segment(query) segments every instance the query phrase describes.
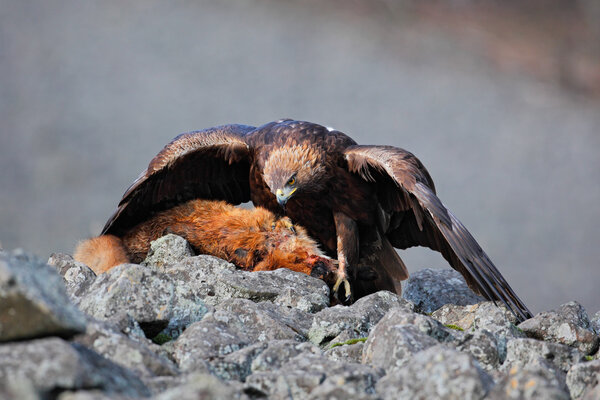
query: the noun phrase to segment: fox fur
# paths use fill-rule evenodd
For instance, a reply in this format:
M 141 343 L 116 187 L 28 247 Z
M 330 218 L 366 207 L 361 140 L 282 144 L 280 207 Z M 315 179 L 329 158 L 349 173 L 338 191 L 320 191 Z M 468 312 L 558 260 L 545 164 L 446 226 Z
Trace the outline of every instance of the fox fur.
M 166 234 L 171 233 L 181 236 L 186 239 L 198 254 L 208 254 L 227 260 L 246 270 L 261 271 L 285 268 L 319 277 L 326 280 L 334 278 L 337 262 L 324 255 L 314 240 L 308 236 L 304 228 L 292 225 L 288 217 L 278 218 L 272 213 L 263 208 L 245 209 L 237 207 L 222 201 L 193 200 L 157 214 L 127 231 L 122 237 L 111 235 L 104 235 L 79 242 L 75 250 L 74 259 L 87 265 L 97 274 L 101 274 L 120 264 L 131 262 L 138 263 L 144 260 L 150 248 L 150 243 Z

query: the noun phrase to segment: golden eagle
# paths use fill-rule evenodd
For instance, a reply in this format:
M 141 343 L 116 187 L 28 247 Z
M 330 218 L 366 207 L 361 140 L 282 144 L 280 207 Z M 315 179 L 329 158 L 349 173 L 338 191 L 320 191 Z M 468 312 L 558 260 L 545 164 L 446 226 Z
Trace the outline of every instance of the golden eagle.
M 146 169 L 125 193 L 116 211 L 106 224 L 102 233 L 120 235 L 156 213 L 195 198 L 222 200 L 235 204 L 251 201 L 279 215 L 287 215 L 293 222 L 305 227 L 311 236 L 317 239 L 326 253 L 339 261 L 338 277 L 334 290 L 347 296 L 352 292 L 356 298 L 383 288 L 400 293 L 399 282 L 409 276 L 406 268 L 394 248 L 404 249 L 414 246 L 425 246 L 440 252 L 453 268 L 461 273 L 473 290 L 487 299 L 502 302 L 521 320 L 530 318 L 532 314 L 511 288 L 466 228 L 442 203 L 436 195 L 433 181 L 422 163 L 410 152 L 396 147 L 359 145 L 344 133 L 313 123 L 293 120 L 278 120 L 257 128 L 243 125 L 226 125 L 179 135 L 157 154 Z M 358 266 L 371 266 L 376 276 L 369 280 L 357 278 Z

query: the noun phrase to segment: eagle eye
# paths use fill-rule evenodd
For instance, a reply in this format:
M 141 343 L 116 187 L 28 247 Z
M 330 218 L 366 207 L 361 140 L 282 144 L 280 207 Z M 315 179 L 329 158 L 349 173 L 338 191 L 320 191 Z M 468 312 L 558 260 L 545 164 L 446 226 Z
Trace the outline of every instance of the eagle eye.
M 291 186 L 295 184 L 296 182 L 296 178 L 297 177 L 293 176 L 288 180 L 287 185 Z

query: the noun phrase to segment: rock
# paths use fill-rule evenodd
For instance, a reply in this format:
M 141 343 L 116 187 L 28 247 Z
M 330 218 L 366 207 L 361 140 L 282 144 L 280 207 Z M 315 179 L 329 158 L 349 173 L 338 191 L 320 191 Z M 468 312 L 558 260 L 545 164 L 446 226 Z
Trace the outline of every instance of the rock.
M 346 344 L 330 348 L 324 352 L 324 355 L 334 361 L 349 362 L 361 363 L 364 346 L 364 342 L 359 342 L 351 344 Z
M 363 349 L 362 361 L 387 370 L 401 367 L 409 360 L 411 355 L 441 342 L 455 342 L 457 339 L 456 335 L 462 336 L 462 332 L 457 332 L 445 327 L 437 321 L 430 317 L 408 311 L 402 308 L 393 308 L 381 319 L 371 332 Z
M 168 234 L 152 242 L 146 258 L 141 264 L 161 268 L 166 266 L 175 264 L 187 258 L 195 255 L 193 249 L 185 239 L 179 236 L 172 234 Z
M 63 278 L 68 295 L 76 302 L 83 292 L 92 284 L 96 277 L 96 274 L 88 267 L 84 264 L 76 261 L 69 255 L 60 253 L 53 253 L 48 260 L 48 264 L 56 268 Z
M 498 306 L 491 302 L 485 302 L 472 305 L 462 306 L 446 305 L 431 314 L 432 317 L 445 325 L 454 325 L 462 328 L 465 332 L 484 329 L 489 331 L 500 337 L 525 337 L 525 335 L 515 324 L 517 321 L 514 315 L 503 306 Z
M 246 379 L 246 388 L 266 393 L 270 399 L 283 399 L 292 398 L 296 399 L 319 398 L 327 393 L 341 392 L 347 394 L 352 394 L 350 398 L 371 398 L 367 395 L 375 395 L 375 384 L 381 376 L 382 372 L 365 365 L 350 363 L 338 363 L 320 355 L 304 353 L 292 358 L 282 365 L 278 371 L 260 372 L 255 372 Z
M 588 391 L 586 393 L 582 399 L 585 400 L 595 400 L 600 399 L 600 385 L 597 385 Z
M 227 323 L 208 316 L 203 320 L 195 323 L 189 326 L 177 340 L 171 344 L 171 355 L 183 371 L 211 372 L 211 369 L 207 360 L 215 359 L 236 351 L 251 344 L 251 340 L 239 332 L 234 329 L 229 327 Z
M 290 339 L 298 341 L 303 341 L 307 338 L 301 334 L 302 330 L 306 331 L 306 325 L 303 326 L 302 318 L 286 318 L 290 315 L 284 308 L 262 303 L 255 303 L 246 299 L 230 299 L 223 302 L 217 306 L 215 311 L 212 315 L 207 317 L 208 320 L 212 319 L 226 323 L 228 327 L 245 336 L 251 341 L 257 341 Z M 306 313 L 306 319 L 310 321 L 310 315 Z
M 593 361 L 578 363 L 571 367 L 567 374 L 566 383 L 569 389 L 572 399 L 580 399 L 593 389 L 599 387 L 600 375 L 600 360 L 593 360 Z
M 531 364 L 540 364 L 540 360 L 544 361 L 543 365 L 547 364 L 558 371 L 567 372 L 573 364 L 580 362 L 583 356 L 578 350 L 566 345 L 540 341 L 535 339 L 523 338 L 518 338 L 508 341 L 506 359 L 502 367 L 503 370 L 508 371 L 515 366 L 521 368 L 525 367 Z
M 508 339 L 515 338 L 526 337 L 525 333 L 515 325 L 517 321 L 514 315 L 503 306 L 497 306 L 492 302 L 484 302 L 473 305 L 461 306 L 451 305 L 446 305 L 432 313 L 432 317 L 443 324 L 449 326 L 461 328 L 466 333 L 473 333 L 477 331 L 488 331 L 492 333 L 496 340 L 496 347 L 498 352 L 499 362 L 502 363 L 506 357 L 506 344 Z
M 570 302 L 560 306 L 558 309 L 539 313 L 534 317 L 519 324 L 518 327 L 524 331 L 528 337 L 564 344 L 577 347 L 581 351 L 586 354 L 594 354 L 598 349 L 600 339 L 594 331 L 593 327 L 587 314 L 583 307 L 577 302 Z
M 391 371 L 377 383 L 377 393 L 384 399 L 482 399 L 493 384 L 492 379 L 480 368 L 475 360 L 468 355 L 439 344 L 412 355 L 409 363 L 402 368 Z
M 83 293 L 79 306 L 86 313 L 98 319 L 105 320 L 115 319 L 125 313 L 137 321 L 148 337 L 153 337 L 162 331 L 170 336 L 175 337 L 186 327 L 193 322 L 198 321 L 207 313 L 208 309 L 200 297 L 196 295 L 190 285 L 184 285 L 176 284 L 168 274 L 161 273 L 151 268 L 133 264 L 122 264 L 97 277 L 88 290 Z
M 221 362 L 223 357 L 230 353 L 235 352 L 254 342 L 288 339 L 296 341 L 302 341 L 306 338 L 301 334 L 302 328 L 297 322 L 287 317 L 288 311 L 278 306 L 262 303 L 257 303 L 244 299 L 229 299 L 218 305 L 214 313 L 208 315 L 201 321 L 190 326 L 173 345 L 173 356 L 183 370 L 195 370 L 197 359 L 210 359 L 213 366 L 213 372 L 220 369 L 214 366 Z M 193 355 L 188 351 L 196 351 Z M 204 363 L 199 367 L 204 368 Z
M 0 379 L 0 399 L 37 400 L 43 399 L 38 392 L 33 382 L 27 378 L 21 377 L 12 377 L 8 380 L 4 379 Z
M 58 396 L 57 400 L 131 400 L 130 396 L 117 395 L 113 393 L 109 395 L 99 390 L 82 390 L 78 391 L 64 391 Z
M 415 309 L 413 305 L 395 294 L 385 291 L 380 291 L 357 300 L 352 306 L 346 306 L 338 305 L 334 307 L 327 308 L 315 314 L 308 336 L 310 341 L 318 345 L 324 345 L 344 342 L 350 339 L 366 337 L 375 325 L 391 308 L 400 307 L 409 312 Z
M 77 333 L 85 331 L 85 317 L 71 302 L 67 295 L 62 279 L 54 269 L 36 258 L 21 252 L 16 251 L 11 253 L 7 252 L 0 253 L 0 342 L 48 336 L 58 336 L 67 338 Z
M 241 400 L 250 399 L 243 392 L 241 387 L 225 383 L 213 376 L 208 374 L 195 374 L 190 376 L 185 384 L 168 390 L 153 398 L 156 400 L 186 400 L 209 399 L 222 399 Z
M 215 310 L 214 317 L 230 324 L 236 324 L 237 329 L 250 337 L 260 341 L 276 339 L 293 339 L 299 341 L 305 341 L 313 318 L 313 315 L 294 308 L 288 308 L 267 302 L 256 303 L 246 299 L 228 299 L 216 306 Z
M 498 342 L 495 336 L 490 332 L 486 330 L 477 330 L 474 332 L 466 332 L 462 338 L 458 339 L 456 349 L 469 354 L 477 360 L 482 368 L 487 371 L 492 371 L 498 368 L 501 362 Z
M 338 381 L 334 381 L 333 379 L 326 379 L 323 383 L 312 390 L 308 398 L 310 400 L 333 399 L 342 399 L 365 400 L 377 400 L 381 398 L 374 393 L 370 392 L 368 393 L 362 390 L 362 388 L 351 385 L 342 384 Z
M 311 343 L 300 343 L 288 340 L 277 340 L 273 341 L 269 341 L 264 349 L 251 363 L 251 372 L 270 371 L 274 371 L 278 370 L 291 359 L 301 354 L 320 355 L 321 351 L 319 348 Z
M 268 342 L 258 342 L 250 345 L 232 353 L 226 355 L 209 361 L 211 372 L 218 377 L 224 380 L 229 381 L 233 380 L 240 381 L 244 381 L 252 373 L 251 368 L 252 363 L 268 346 Z
M 218 258 L 211 256 L 202 255 L 188 258 L 181 262 L 171 266 L 167 266 L 163 269 L 179 286 L 183 285 L 193 293 L 201 297 L 207 304 L 214 305 L 231 298 L 244 298 L 257 302 L 268 301 L 282 306 L 296 308 L 306 312 L 314 313 L 321 310 L 329 305 L 329 289 L 323 281 L 298 272 L 294 272 L 284 268 L 273 271 L 248 272 L 239 270 L 232 264 Z
M 400 309 L 392 309 L 374 328 L 368 338 L 363 349 L 362 362 L 368 364 L 384 369 L 388 372 L 404 367 L 408 362 L 413 354 L 438 344 L 437 340 L 429 335 L 418 326 L 406 324 L 407 314 Z M 422 316 L 424 319 L 429 317 Z
M 534 368 L 523 369 L 518 367 L 513 367 L 506 376 L 499 380 L 486 397 L 486 399 L 494 400 L 517 399 L 527 400 L 531 399 L 566 400 L 570 399 L 569 394 L 565 390 L 559 379 L 554 375 L 545 373 L 542 370 Z
M 413 273 L 404 285 L 403 290 L 402 297 L 414 303 L 418 310 L 424 313 L 430 313 L 447 304 L 453 304 L 462 306 L 474 304 L 486 301 L 484 298 L 474 293 L 467 285 L 464 279 L 460 273 L 452 269 L 435 270 L 426 268 Z
M 71 344 L 59 338 L 45 338 L 24 342 L 12 343 L 0 345 L 0 388 L 7 382 L 20 377 L 31 381 L 37 390 L 46 395 L 62 390 L 67 390 L 97 388 L 108 394 L 121 394 L 136 397 L 150 395 L 149 391 L 135 374 L 119 366 L 77 343 Z
M 119 365 L 135 372 L 141 377 L 160 376 L 164 375 L 173 376 L 178 374 L 178 370 L 175 364 L 165 356 L 160 354 L 160 347 L 146 339 L 133 340 L 110 325 L 104 322 L 91 319 L 88 321 L 86 333 L 75 337 L 74 341 L 94 350 L 99 354 Z
M 230 380 L 245 381 L 248 376 L 255 372 L 266 371 L 272 372 L 279 369 L 292 358 L 302 354 L 306 354 L 321 355 L 319 348 L 310 343 L 301 343 L 291 340 L 270 340 L 253 344 L 223 356 L 210 360 L 210 370 L 221 379 Z
M 597 311 L 590 319 L 590 325 L 593 331 L 598 335 L 600 335 L 600 311 Z

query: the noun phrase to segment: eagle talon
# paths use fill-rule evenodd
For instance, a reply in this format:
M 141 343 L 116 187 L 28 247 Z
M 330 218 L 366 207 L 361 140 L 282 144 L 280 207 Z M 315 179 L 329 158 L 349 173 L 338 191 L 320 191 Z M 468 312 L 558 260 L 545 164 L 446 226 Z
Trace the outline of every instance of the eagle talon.
M 349 304 L 352 300 L 352 293 L 350 284 L 348 280 L 345 276 L 338 276 L 338 277 L 332 289 L 335 297 L 343 304 Z M 339 289 L 343 282 L 344 293 L 345 297 L 340 299 L 341 292 Z

